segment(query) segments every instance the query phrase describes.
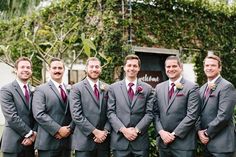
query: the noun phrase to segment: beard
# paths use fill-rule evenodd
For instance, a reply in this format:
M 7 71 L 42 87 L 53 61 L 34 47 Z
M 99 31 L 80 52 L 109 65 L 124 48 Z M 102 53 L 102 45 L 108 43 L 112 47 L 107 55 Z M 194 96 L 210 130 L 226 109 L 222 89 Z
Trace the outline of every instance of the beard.
M 94 72 L 92 74 L 88 73 L 87 74 L 88 77 L 92 80 L 97 80 L 99 78 L 100 74 L 97 73 L 93 74 Z

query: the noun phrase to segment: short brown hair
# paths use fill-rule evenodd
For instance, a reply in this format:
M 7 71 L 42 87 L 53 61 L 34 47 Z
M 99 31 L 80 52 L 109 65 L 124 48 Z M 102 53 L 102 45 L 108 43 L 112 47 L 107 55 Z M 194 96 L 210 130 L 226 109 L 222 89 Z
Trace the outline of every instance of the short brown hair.
M 211 54 L 211 55 L 206 56 L 203 62 L 205 65 L 205 60 L 208 59 L 212 59 L 218 61 L 218 66 L 221 67 L 222 66 L 222 62 L 220 58 L 221 57 L 219 57 L 216 55 Z
M 131 60 L 135 59 L 138 60 L 138 64 L 140 68 L 141 66 L 141 60 L 140 59 L 137 55 L 131 54 L 126 56 L 124 61 L 124 65 L 126 65 L 127 61 L 127 60 Z
M 63 64 L 64 69 L 65 67 L 64 62 L 59 58 L 54 57 L 54 58 L 51 59 L 49 65 L 49 67 L 51 67 L 51 63 L 57 61 L 64 63 Z
M 170 55 L 172 56 L 168 56 L 165 61 L 165 65 L 166 63 L 166 61 L 169 60 L 176 60 L 178 65 L 181 67 L 182 67 L 182 63 L 179 57 L 178 56 Z
M 30 64 L 32 69 L 32 61 L 27 57 L 23 57 L 25 56 L 18 58 L 15 62 L 14 66 L 17 70 L 18 69 L 18 65 L 20 61 L 28 61 Z
M 87 67 L 90 61 L 98 61 L 100 64 L 101 67 L 101 61 L 96 57 L 89 57 L 86 62 L 86 67 Z

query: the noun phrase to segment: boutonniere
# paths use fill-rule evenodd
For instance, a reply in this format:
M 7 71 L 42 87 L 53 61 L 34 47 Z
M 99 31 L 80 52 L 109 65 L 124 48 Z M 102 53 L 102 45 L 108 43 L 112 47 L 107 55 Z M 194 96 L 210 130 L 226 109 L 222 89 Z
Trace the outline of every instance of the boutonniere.
M 210 88 L 213 92 L 216 88 L 218 86 L 214 83 L 208 83 L 208 88 Z
M 72 85 L 68 84 L 67 86 L 66 84 L 66 89 L 68 92 L 72 89 Z
M 184 87 L 182 83 L 178 82 L 179 83 L 175 83 L 176 89 L 180 90 L 184 89 L 182 88 Z
M 100 87 L 101 91 L 106 91 L 107 90 L 107 86 L 105 84 L 101 84 Z
M 35 87 L 31 86 L 30 88 L 30 92 L 32 92 L 32 94 L 35 90 Z
M 141 94 L 142 92 L 143 94 L 143 87 L 142 86 L 138 86 L 137 88 L 137 92 Z

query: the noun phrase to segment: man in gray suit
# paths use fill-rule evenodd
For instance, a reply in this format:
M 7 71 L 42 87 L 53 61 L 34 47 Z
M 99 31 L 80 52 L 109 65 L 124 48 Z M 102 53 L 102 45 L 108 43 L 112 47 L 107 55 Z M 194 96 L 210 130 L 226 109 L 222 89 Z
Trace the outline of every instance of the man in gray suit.
M 220 76 L 222 66 L 221 61 L 219 57 L 215 55 L 210 55 L 205 58 L 204 63 L 204 70 L 206 77 L 207 75 L 208 82 L 203 85 L 200 89 L 200 95 L 203 102 L 201 108 L 200 118 L 197 124 L 198 135 L 200 140 L 204 145 L 204 157 L 233 157 L 233 153 L 235 149 L 235 132 L 234 130 L 235 126 L 233 120 L 234 109 L 236 101 L 236 92 L 234 87 L 231 83 Z
M 155 118 L 154 124 L 155 124 L 156 131 L 160 137 L 157 138 L 158 145 L 160 157 L 194 157 L 194 151 L 196 148 L 196 138 L 195 123 L 199 115 L 200 102 L 199 89 L 197 85 L 183 78 L 181 74 L 183 66 L 180 60 L 177 56 L 168 56 L 165 62 L 165 70 L 169 80 L 166 81 L 157 85 L 155 89 L 156 92 L 154 100 Z
M 32 104 L 33 106 L 33 114 L 35 118 L 38 123 L 38 135 L 35 144 L 35 148 L 38 149 L 39 157 L 70 157 L 71 141 L 70 133 L 72 133 L 73 127 L 69 109 L 68 98 L 67 99 L 68 94 L 64 84 L 63 85 L 62 79 L 65 69 L 64 64 L 61 60 L 57 58 L 53 58 L 50 63 L 49 71 L 50 73 L 51 79 L 49 82 L 37 87 L 35 93 L 34 91 L 34 96 Z
M 124 63 L 125 79 L 121 81 L 115 83 L 110 86 L 108 93 L 108 113 L 107 111 L 108 118 L 113 129 L 111 133 L 111 149 L 112 147 L 114 157 L 148 157 L 149 141 L 148 128 L 153 119 L 153 112 L 152 114 L 153 106 L 153 101 L 154 91 L 151 86 L 137 79 L 137 75 L 140 70 L 141 62 L 138 56 L 134 55 L 129 55 L 125 57 Z
M 73 120 L 76 125 L 75 130 L 73 136 L 72 144 L 72 148 L 75 149 L 75 157 L 110 157 L 109 138 L 108 134 L 110 131 L 110 125 L 108 121 L 106 116 L 107 106 L 107 97 L 108 99 L 107 91 L 108 85 L 98 79 L 101 73 L 101 63 L 99 59 L 95 57 L 92 57 L 87 60 L 86 64 L 86 68 L 87 76 L 84 80 L 74 85 L 70 94 L 70 104 L 71 112 Z
M 1 88 L 0 93 L 0 101 L 2 109 L 3 114 L 5 118 L 5 125 L 1 141 L 1 149 L 4 157 L 34 157 L 34 150 L 33 146 L 36 136 L 36 131 L 35 133 L 36 127 L 35 122 L 31 110 L 31 104 L 32 94 L 31 87 L 28 82 L 32 74 L 32 63 L 29 59 L 25 57 L 21 57 L 15 62 L 16 80 L 8 84 Z

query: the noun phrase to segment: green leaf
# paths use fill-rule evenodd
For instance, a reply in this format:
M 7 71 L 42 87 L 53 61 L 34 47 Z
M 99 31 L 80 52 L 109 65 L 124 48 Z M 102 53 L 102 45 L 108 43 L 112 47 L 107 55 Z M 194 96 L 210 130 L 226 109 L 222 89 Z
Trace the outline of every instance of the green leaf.
M 89 47 L 94 50 L 96 50 L 96 48 L 92 41 L 89 39 L 85 39 L 83 42 L 83 44 Z
M 81 40 L 84 41 L 85 39 L 85 34 L 83 32 L 81 35 Z

